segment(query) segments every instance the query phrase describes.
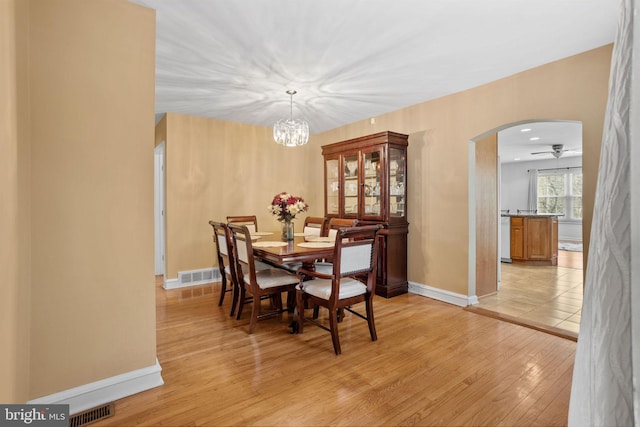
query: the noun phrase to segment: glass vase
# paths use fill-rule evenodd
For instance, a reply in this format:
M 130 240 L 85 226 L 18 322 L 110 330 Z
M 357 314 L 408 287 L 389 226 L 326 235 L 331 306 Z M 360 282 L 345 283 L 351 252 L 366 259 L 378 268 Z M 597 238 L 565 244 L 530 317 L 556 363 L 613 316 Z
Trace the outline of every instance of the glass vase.
M 289 241 L 293 241 L 294 239 L 294 226 L 292 221 L 283 221 L 282 224 L 282 229 L 281 240 L 286 242 Z

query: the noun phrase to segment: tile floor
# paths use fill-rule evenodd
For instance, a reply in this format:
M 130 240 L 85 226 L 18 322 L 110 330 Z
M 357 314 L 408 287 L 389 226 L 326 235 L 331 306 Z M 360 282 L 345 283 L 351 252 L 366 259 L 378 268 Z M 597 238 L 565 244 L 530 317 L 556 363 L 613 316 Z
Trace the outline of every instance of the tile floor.
M 521 321 L 561 329 L 577 335 L 579 330 L 582 301 L 583 282 L 582 255 L 581 251 L 559 254 L 559 264 L 564 266 L 527 266 L 515 264 L 502 263 L 501 279 L 499 291 L 495 294 L 480 298 L 479 304 L 475 306 L 487 310 L 515 317 Z

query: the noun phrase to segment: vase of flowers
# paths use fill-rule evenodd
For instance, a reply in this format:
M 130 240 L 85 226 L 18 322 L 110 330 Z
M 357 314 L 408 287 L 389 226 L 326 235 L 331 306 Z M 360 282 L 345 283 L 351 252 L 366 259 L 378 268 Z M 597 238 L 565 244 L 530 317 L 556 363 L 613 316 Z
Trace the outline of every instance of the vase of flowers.
M 294 240 L 294 226 L 292 221 L 284 221 L 282 223 L 281 240 L 284 241 L 290 241 Z
M 303 198 L 284 192 L 275 196 L 268 208 L 271 213 L 282 223 L 282 241 L 291 241 L 294 237 L 293 221 L 298 213 L 307 211 L 308 207 Z

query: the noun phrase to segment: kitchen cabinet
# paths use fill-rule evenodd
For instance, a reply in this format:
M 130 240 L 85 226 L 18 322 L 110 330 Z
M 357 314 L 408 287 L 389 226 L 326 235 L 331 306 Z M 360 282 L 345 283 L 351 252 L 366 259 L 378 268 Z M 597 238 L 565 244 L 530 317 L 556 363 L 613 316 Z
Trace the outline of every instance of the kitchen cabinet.
M 407 185 L 406 158 L 408 142 L 408 135 L 387 131 L 375 134 L 339 142 L 323 146 L 325 182 L 325 217 L 357 218 L 361 224 L 382 224 L 384 240 L 378 261 L 378 269 L 376 293 L 385 297 L 391 297 L 408 291 L 407 270 L 407 245 L 408 225 L 406 213 L 407 205 Z
M 557 215 L 516 215 L 511 217 L 510 237 L 511 243 L 511 256 L 512 262 L 533 265 L 557 265 L 558 247 L 558 219 Z

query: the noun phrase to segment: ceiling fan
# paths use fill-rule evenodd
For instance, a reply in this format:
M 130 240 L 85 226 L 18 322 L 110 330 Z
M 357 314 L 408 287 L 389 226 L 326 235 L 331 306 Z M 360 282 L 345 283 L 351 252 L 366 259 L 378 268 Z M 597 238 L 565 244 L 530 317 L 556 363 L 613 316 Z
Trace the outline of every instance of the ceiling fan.
M 564 145 L 562 144 L 554 144 L 551 146 L 553 151 L 534 152 L 530 153 L 533 155 L 548 154 L 552 154 L 555 158 L 559 158 L 560 157 L 566 152 L 575 152 L 575 150 L 564 149 Z

